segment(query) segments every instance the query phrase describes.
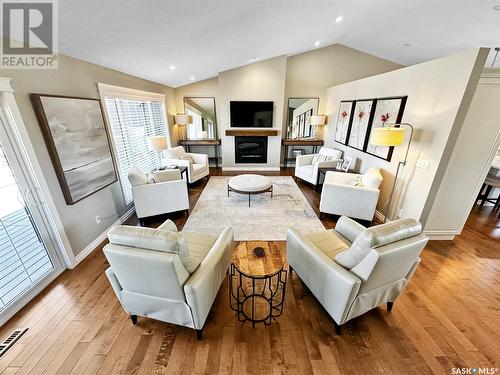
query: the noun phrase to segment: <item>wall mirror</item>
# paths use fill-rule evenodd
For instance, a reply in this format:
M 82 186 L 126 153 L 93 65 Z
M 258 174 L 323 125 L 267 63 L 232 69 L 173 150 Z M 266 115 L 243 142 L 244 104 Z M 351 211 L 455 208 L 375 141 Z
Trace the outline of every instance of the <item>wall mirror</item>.
M 215 99 L 214 97 L 184 97 L 184 104 L 185 114 L 193 116 L 192 124 L 187 125 L 187 139 L 213 139 L 217 138 L 216 116 Z
M 289 139 L 306 138 L 314 136 L 312 127 L 309 123 L 309 119 L 311 115 L 318 115 L 319 98 L 289 98 L 288 101 L 287 118 L 288 118 L 286 134 Z

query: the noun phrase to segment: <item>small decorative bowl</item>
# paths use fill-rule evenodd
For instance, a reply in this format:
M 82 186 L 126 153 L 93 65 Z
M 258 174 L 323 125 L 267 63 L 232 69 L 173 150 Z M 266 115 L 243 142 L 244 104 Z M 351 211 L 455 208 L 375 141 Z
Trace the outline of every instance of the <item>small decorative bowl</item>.
M 265 255 L 265 249 L 261 247 L 257 247 L 252 250 L 254 251 L 252 251 L 255 256 L 260 257 L 264 257 Z

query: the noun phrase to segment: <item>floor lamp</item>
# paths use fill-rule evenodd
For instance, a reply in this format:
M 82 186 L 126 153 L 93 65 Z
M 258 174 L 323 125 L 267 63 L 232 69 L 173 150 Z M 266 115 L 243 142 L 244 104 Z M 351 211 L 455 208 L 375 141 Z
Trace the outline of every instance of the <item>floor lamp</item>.
M 387 215 L 397 183 L 397 179 L 399 174 L 400 168 L 405 166 L 407 163 L 408 154 L 414 131 L 413 126 L 405 122 L 400 124 L 390 124 L 387 126 L 373 129 L 371 133 L 370 143 L 377 146 L 387 146 L 389 147 L 401 145 L 404 141 L 406 130 L 404 126 L 408 127 L 410 130 L 410 135 L 404 159 L 403 161 L 399 161 L 392 188 L 389 198 L 384 210 L 384 224 L 387 220 Z

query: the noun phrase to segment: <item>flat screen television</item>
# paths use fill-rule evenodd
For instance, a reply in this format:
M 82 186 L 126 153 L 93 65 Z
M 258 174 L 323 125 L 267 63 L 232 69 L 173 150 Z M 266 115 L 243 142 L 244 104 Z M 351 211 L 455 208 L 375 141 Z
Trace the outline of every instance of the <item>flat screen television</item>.
M 273 125 L 273 101 L 230 101 L 230 123 L 231 127 L 266 128 L 271 128 Z

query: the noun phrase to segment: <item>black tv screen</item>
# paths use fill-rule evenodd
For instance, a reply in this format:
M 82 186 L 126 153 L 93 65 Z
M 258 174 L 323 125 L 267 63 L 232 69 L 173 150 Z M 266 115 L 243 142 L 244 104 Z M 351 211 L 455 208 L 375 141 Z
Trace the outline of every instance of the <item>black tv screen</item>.
M 230 101 L 230 123 L 231 127 L 243 127 L 266 128 L 271 128 L 273 125 L 273 101 Z

